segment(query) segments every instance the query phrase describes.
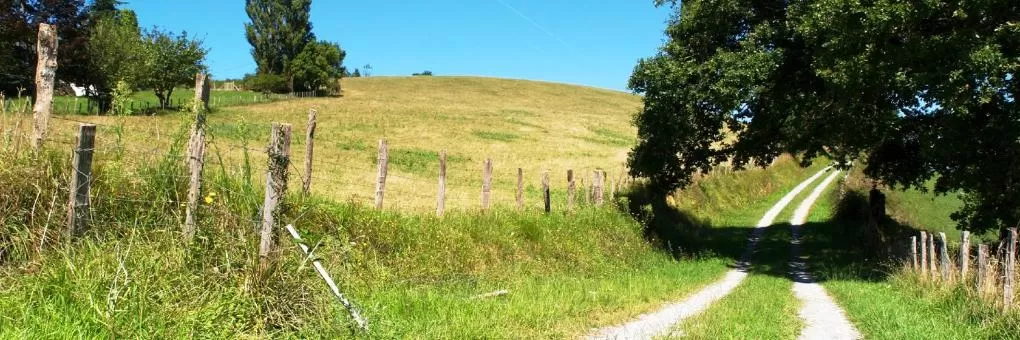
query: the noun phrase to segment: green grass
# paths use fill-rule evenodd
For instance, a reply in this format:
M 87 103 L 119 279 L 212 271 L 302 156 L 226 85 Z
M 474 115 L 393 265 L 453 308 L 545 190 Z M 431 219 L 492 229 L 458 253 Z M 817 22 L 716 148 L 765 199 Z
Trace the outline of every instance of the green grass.
M 511 133 L 498 132 L 488 131 L 474 131 L 473 135 L 479 138 L 490 140 L 505 142 L 511 142 L 521 137 Z
M 869 255 L 867 247 L 860 243 L 860 230 L 866 222 L 858 217 L 838 219 L 830 215 L 838 204 L 854 204 L 841 201 L 837 191 L 833 191 L 819 200 L 804 233 L 803 244 L 815 277 L 845 310 L 850 319 L 867 339 L 1008 339 L 1019 338 L 1015 331 L 1020 325 L 1020 314 L 1015 311 L 1003 314 L 998 307 L 977 296 L 970 290 L 956 284 L 935 284 L 919 279 L 913 272 L 902 270 L 898 262 Z M 865 193 L 853 190 L 858 179 L 851 176 L 848 197 Z M 933 202 L 927 198 L 913 202 Z M 889 194 L 890 199 L 904 195 Z M 928 210 L 937 209 L 930 206 L 919 209 Z
M 250 91 L 237 91 L 213 90 L 210 95 L 210 107 L 219 107 L 240 106 L 265 103 L 281 99 L 279 95 L 267 95 Z M 55 96 L 53 100 L 53 114 L 68 114 L 79 115 L 98 114 L 98 108 L 85 97 L 63 96 Z M 153 113 L 159 109 L 159 102 L 154 92 L 150 90 L 135 91 L 131 96 L 131 100 L 128 105 L 133 114 L 146 114 Z M 189 88 L 176 88 L 171 95 L 170 110 L 174 110 L 184 107 L 189 107 L 194 99 L 194 90 Z M 26 97 L 19 100 L 9 98 L 4 104 L 4 110 L 8 112 L 31 112 L 31 98 Z

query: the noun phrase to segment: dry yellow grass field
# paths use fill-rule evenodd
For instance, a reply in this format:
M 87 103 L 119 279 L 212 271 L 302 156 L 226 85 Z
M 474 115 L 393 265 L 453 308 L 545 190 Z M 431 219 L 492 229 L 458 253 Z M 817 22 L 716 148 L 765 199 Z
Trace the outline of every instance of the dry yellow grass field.
M 514 206 L 517 167 L 524 169 L 528 209 L 540 209 L 541 171 L 550 171 L 555 207 L 560 208 L 565 204 L 566 170 L 573 169 L 578 180 L 589 184 L 592 169 L 605 169 L 614 180 L 623 176 L 627 150 L 634 143 L 635 129 L 630 121 L 642 104 L 638 96 L 622 92 L 555 83 L 472 77 L 376 77 L 346 79 L 344 97 L 300 99 L 216 110 L 209 117 L 210 142 L 207 171 L 220 171 L 220 158 L 226 171 L 241 171 L 244 157 L 242 146 L 247 144 L 252 162 L 253 185 L 262 185 L 266 165 L 264 151 L 272 122 L 290 123 L 293 127 L 290 191 L 300 190 L 308 109 L 318 110 L 312 192 L 323 196 L 372 205 L 374 194 L 378 140 L 387 139 L 390 151 L 390 167 L 384 206 L 391 209 L 427 211 L 436 208 L 438 153 L 445 149 L 448 155 L 447 209 L 477 209 L 480 204 L 482 167 L 484 159 L 491 158 L 494 164 L 493 201 L 496 206 Z M 125 149 L 125 160 L 164 153 L 172 138 L 192 117 L 186 113 L 150 117 L 58 116 L 50 123 L 54 141 L 72 142 L 77 123 L 67 119 L 100 123 L 97 140 L 99 156 L 119 145 Z M 19 125 L 23 133 L 30 131 L 30 117 L 23 115 L 19 118 L 5 117 L 6 124 Z

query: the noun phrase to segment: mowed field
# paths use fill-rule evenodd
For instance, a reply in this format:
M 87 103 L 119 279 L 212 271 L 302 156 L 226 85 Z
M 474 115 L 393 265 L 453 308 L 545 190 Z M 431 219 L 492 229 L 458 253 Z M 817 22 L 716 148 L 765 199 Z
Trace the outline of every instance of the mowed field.
M 447 209 L 478 209 L 480 202 L 483 162 L 487 157 L 493 160 L 493 201 L 495 205 L 514 205 L 517 169 L 523 168 L 528 208 L 540 208 L 541 172 L 549 170 L 555 208 L 565 204 L 566 171 L 574 168 L 578 182 L 590 183 L 592 169 L 604 169 L 615 182 L 623 176 L 627 150 L 634 143 L 635 130 L 630 120 L 641 107 L 640 97 L 622 92 L 561 84 L 530 81 L 471 77 L 376 77 L 346 79 L 344 97 L 285 100 L 271 103 L 217 109 L 209 115 L 210 144 L 207 159 L 213 171 L 243 172 L 246 149 L 254 183 L 262 183 L 266 164 L 265 151 L 272 122 L 292 124 L 292 146 L 291 189 L 301 187 L 308 110 L 317 110 L 312 191 L 327 197 L 370 204 L 374 201 L 378 147 L 380 139 L 388 140 L 390 163 L 385 202 L 386 208 L 423 210 L 436 208 L 438 156 L 445 149 L 448 159 Z M 123 148 L 127 158 L 158 154 L 176 138 L 184 138 L 191 116 L 185 113 L 170 113 L 154 116 L 59 116 L 50 124 L 56 141 L 71 142 L 78 121 L 98 122 L 98 152 Z M 29 117 L 22 116 L 22 131 L 30 131 Z

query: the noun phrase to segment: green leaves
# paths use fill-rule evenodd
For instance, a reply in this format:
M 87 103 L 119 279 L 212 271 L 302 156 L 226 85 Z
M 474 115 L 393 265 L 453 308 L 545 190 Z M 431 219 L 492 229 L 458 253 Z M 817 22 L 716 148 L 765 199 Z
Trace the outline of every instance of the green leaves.
M 318 41 L 306 45 L 303 51 L 295 58 L 290 67 L 296 82 L 300 84 L 305 88 L 317 90 L 322 86 L 327 84 L 341 77 L 343 71 L 342 65 L 346 52 L 342 50 L 338 44 L 325 41 Z
M 630 81 L 630 88 L 644 96 L 644 108 L 635 120 L 639 130 L 639 143 L 629 156 L 633 174 L 651 178 L 664 192 L 686 186 L 695 173 L 706 171 L 728 159 L 738 168 L 752 162 L 764 166 L 783 151 L 802 154 L 806 160 L 824 154 L 843 162 L 868 155 L 868 175 L 887 183 L 913 186 L 937 176 L 939 192 L 965 192 L 974 201 L 957 215 L 962 227 L 977 230 L 1010 226 L 1020 220 L 1020 116 L 1015 103 L 1020 57 L 1020 2 L 1005 0 L 984 0 L 963 2 L 822 0 L 795 2 L 768 0 L 720 0 L 671 3 L 677 12 L 665 30 L 669 39 L 656 56 L 639 62 Z

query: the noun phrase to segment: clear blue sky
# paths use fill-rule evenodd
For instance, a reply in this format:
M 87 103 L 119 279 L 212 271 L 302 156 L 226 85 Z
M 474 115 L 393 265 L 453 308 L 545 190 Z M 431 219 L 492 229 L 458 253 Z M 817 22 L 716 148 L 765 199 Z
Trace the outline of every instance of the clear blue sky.
M 313 0 L 311 14 L 313 31 L 319 39 L 338 42 L 347 52 L 345 63 L 350 69 L 371 63 L 375 75 L 407 75 L 429 69 L 437 75 L 472 75 L 552 81 L 623 90 L 637 60 L 654 54 L 664 38 L 665 22 L 669 15 L 669 8 L 655 8 L 650 0 L 613 0 L 591 1 L 557 0 L 493 0 L 359 1 Z M 237 78 L 255 70 L 242 25 L 247 21 L 243 0 L 198 1 L 127 0 L 123 7 L 135 10 L 143 27 L 157 26 L 174 31 L 184 30 L 201 39 L 210 50 L 207 61 L 215 78 Z

